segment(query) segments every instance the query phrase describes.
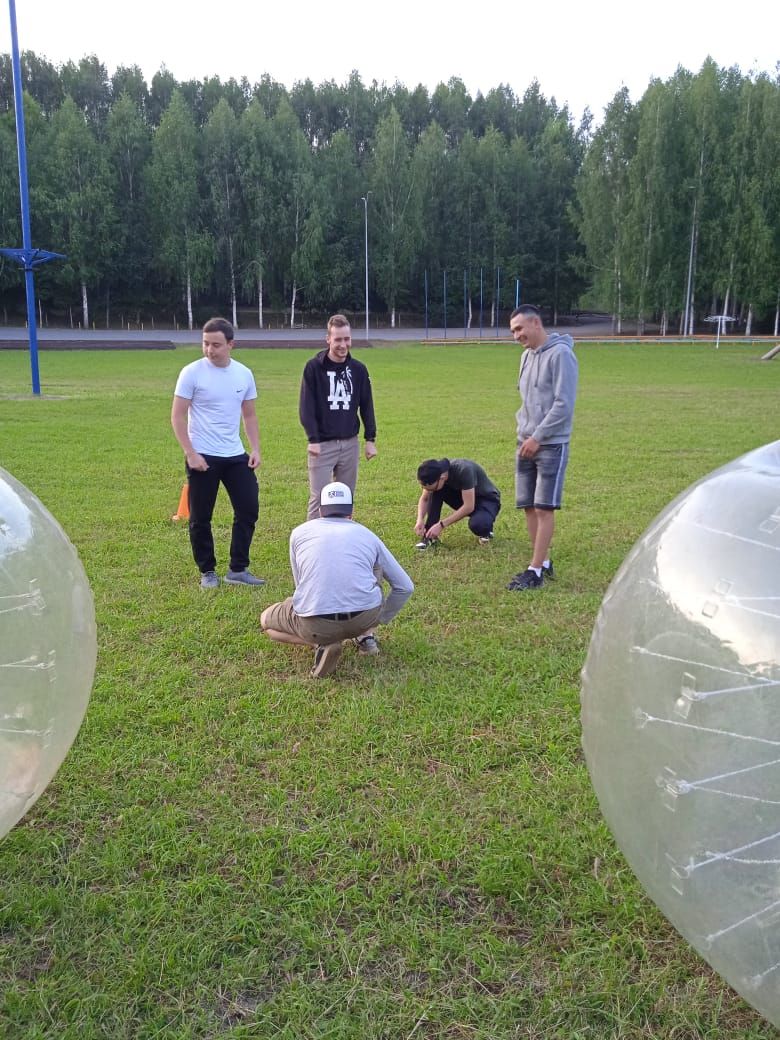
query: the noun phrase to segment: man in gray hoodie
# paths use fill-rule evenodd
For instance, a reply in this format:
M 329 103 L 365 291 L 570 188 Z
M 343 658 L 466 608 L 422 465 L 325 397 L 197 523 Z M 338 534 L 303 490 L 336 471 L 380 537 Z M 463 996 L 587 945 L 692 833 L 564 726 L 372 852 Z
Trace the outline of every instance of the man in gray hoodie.
M 539 310 L 530 304 L 515 308 L 510 317 L 510 329 L 515 340 L 523 345 L 518 382 L 523 404 L 517 413 L 516 506 L 525 510 L 527 527 L 532 547 L 532 556 L 528 567 L 514 576 L 507 587 L 514 592 L 542 587 L 545 579 L 555 577 L 549 553 L 555 527 L 555 511 L 561 507 L 564 476 L 567 464 L 578 376 L 578 366 L 571 336 L 547 332 L 543 326 Z

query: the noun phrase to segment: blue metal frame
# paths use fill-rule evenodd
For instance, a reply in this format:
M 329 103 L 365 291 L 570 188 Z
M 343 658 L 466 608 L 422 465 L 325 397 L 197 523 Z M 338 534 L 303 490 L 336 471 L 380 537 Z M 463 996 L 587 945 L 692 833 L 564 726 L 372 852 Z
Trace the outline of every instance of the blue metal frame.
M 65 258 L 61 254 L 33 248 L 31 242 L 29 196 L 21 68 L 17 34 L 15 0 L 9 0 L 12 49 L 12 65 L 21 207 L 22 237 L 22 249 L 1 249 L 0 253 L 18 262 L 24 268 L 33 395 L 40 395 L 40 384 L 38 360 L 37 325 L 35 311 L 35 297 L 33 273 L 35 267 L 51 260 Z
M 426 268 L 424 275 L 424 286 L 425 308 L 425 335 L 426 341 L 429 337 L 429 317 L 428 294 L 428 273 Z
M 446 269 L 443 272 L 443 311 L 444 333 L 444 339 L 447 340 L 447 274 Z
M 496 305 L 495 320 L 496 338 L 499 338 L 499 326 L 500 322 L 499 320 L 500 302 L 501 280 L 501 270 L 500 266 L 497 266 L 496 271 L 496 288 L 495 307 Z
M 464 339 L 467 339 L 468 323 L 468 280 L 467 271 L 465 268 L 463 273 L 464 279 L 464 294 L 463 299 L 464 321 L 463 323 L 464 327 Z
M 479 327 L 480 331 L 479 333 L 480 339 L 482 339 L 483 333 L 483 268 L 480 266 L 480 314 Z

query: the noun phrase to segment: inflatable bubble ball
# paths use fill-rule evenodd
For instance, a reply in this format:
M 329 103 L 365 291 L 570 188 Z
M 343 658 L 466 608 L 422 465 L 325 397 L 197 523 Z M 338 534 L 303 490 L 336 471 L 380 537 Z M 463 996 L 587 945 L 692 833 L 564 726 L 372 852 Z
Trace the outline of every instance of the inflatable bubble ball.
M 745 455 L 700 480 L 665 509 L 631 550 L 606 594 L 596 622 L 582 678 L 583 745 L 591 778 L 604 816 L 626 858 L 651 898 L 681 933 L 738 992 L 775 1026 L 780 1026 L 780 440 Z
M 56 520 L 29 490 L 0 468 L 0 740 L 0 837 L 4 836 L 35 802 L 56 772 L 76 736 L 88 704 L 96 663 L 96 634 L 92 593 L 75 549 Z

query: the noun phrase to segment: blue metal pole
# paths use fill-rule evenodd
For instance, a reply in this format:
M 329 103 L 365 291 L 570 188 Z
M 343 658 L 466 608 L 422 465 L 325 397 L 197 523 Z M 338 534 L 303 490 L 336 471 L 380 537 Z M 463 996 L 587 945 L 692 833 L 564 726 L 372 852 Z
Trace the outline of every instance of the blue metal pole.
M 368 252 L 368 226 L 367 203 L 368 196 L 372 193 L 369 191 L 361 198 L 364 203 L 365 231 L 365 337 L 367 342 L 369 337 L 369 269 L 368 265 L 369 261 Z
M 424 285 L 425 307 L 425 338 L 428 339 L 429 331 L 428 293 L 428 283 L 427 268 L 424 273 Z
M 520 279 L 516 277 L 516 286 L 515 303 L 515 307 L 519 307 L 520 303 Z
M 468 318 L 467 303 L 468 291 L 467 270 L 464 268 L 464 303 L 463 307 L 464 311 L 464 339 L 467 339 L 467 330 Z
M 27 164 L 25 132 L 24 127 L 23 93 L 16 21 L 15 0 L 9 0 L 12 49 L 12 62 L 20 193 L 23 249 L 27 258 L 25 264 L 25 283 L 30 349 L 30 357 L 33 395 L 40 395 L 37 332 L 33 271 L 30 260 L 32 252 L 31 238 Z
M 484 268 L 480 267 L 480 339 L 482 338 L 483 332 L 483 269 Z
M 447 281 L 446 270 L 443 271 L 443 308 L 444 314 L 443 318 L 444 322 L 444 339 L 447 340 Z
M 496 284 L 496 312 L 495 317 L 496 339 L 499 335 L 499 322 L 500 300 L 500 267 L 497 267 Z

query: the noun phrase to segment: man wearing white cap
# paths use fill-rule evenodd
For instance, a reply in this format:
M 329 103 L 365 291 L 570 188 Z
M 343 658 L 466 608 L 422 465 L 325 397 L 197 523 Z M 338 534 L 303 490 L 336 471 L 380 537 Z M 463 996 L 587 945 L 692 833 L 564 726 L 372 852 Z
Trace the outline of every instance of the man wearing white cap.
M 412 581 L 383 543 L 373 532 L 352 520 L 353 502 L 350 487 L 340 482 L 331 482 L 323 488 L 320 497 L 320 516 L 296 527 L 290 535 L 290 558 L 295 586 L 294 596 L 266 608 L 261 615 L 261 628 L 274 641 L 315 647 L 315 657 L 311 675 L 318 678 L 329 675 L 336 669 L 344 640 L 352 638 L 361 652 L 368 654 L 379 653 L 374 631 L 376 624 L 385 624 L 394 618 L 414 591 Z M 384 598 L 381 578 L 390 584 L 390 593 Z

